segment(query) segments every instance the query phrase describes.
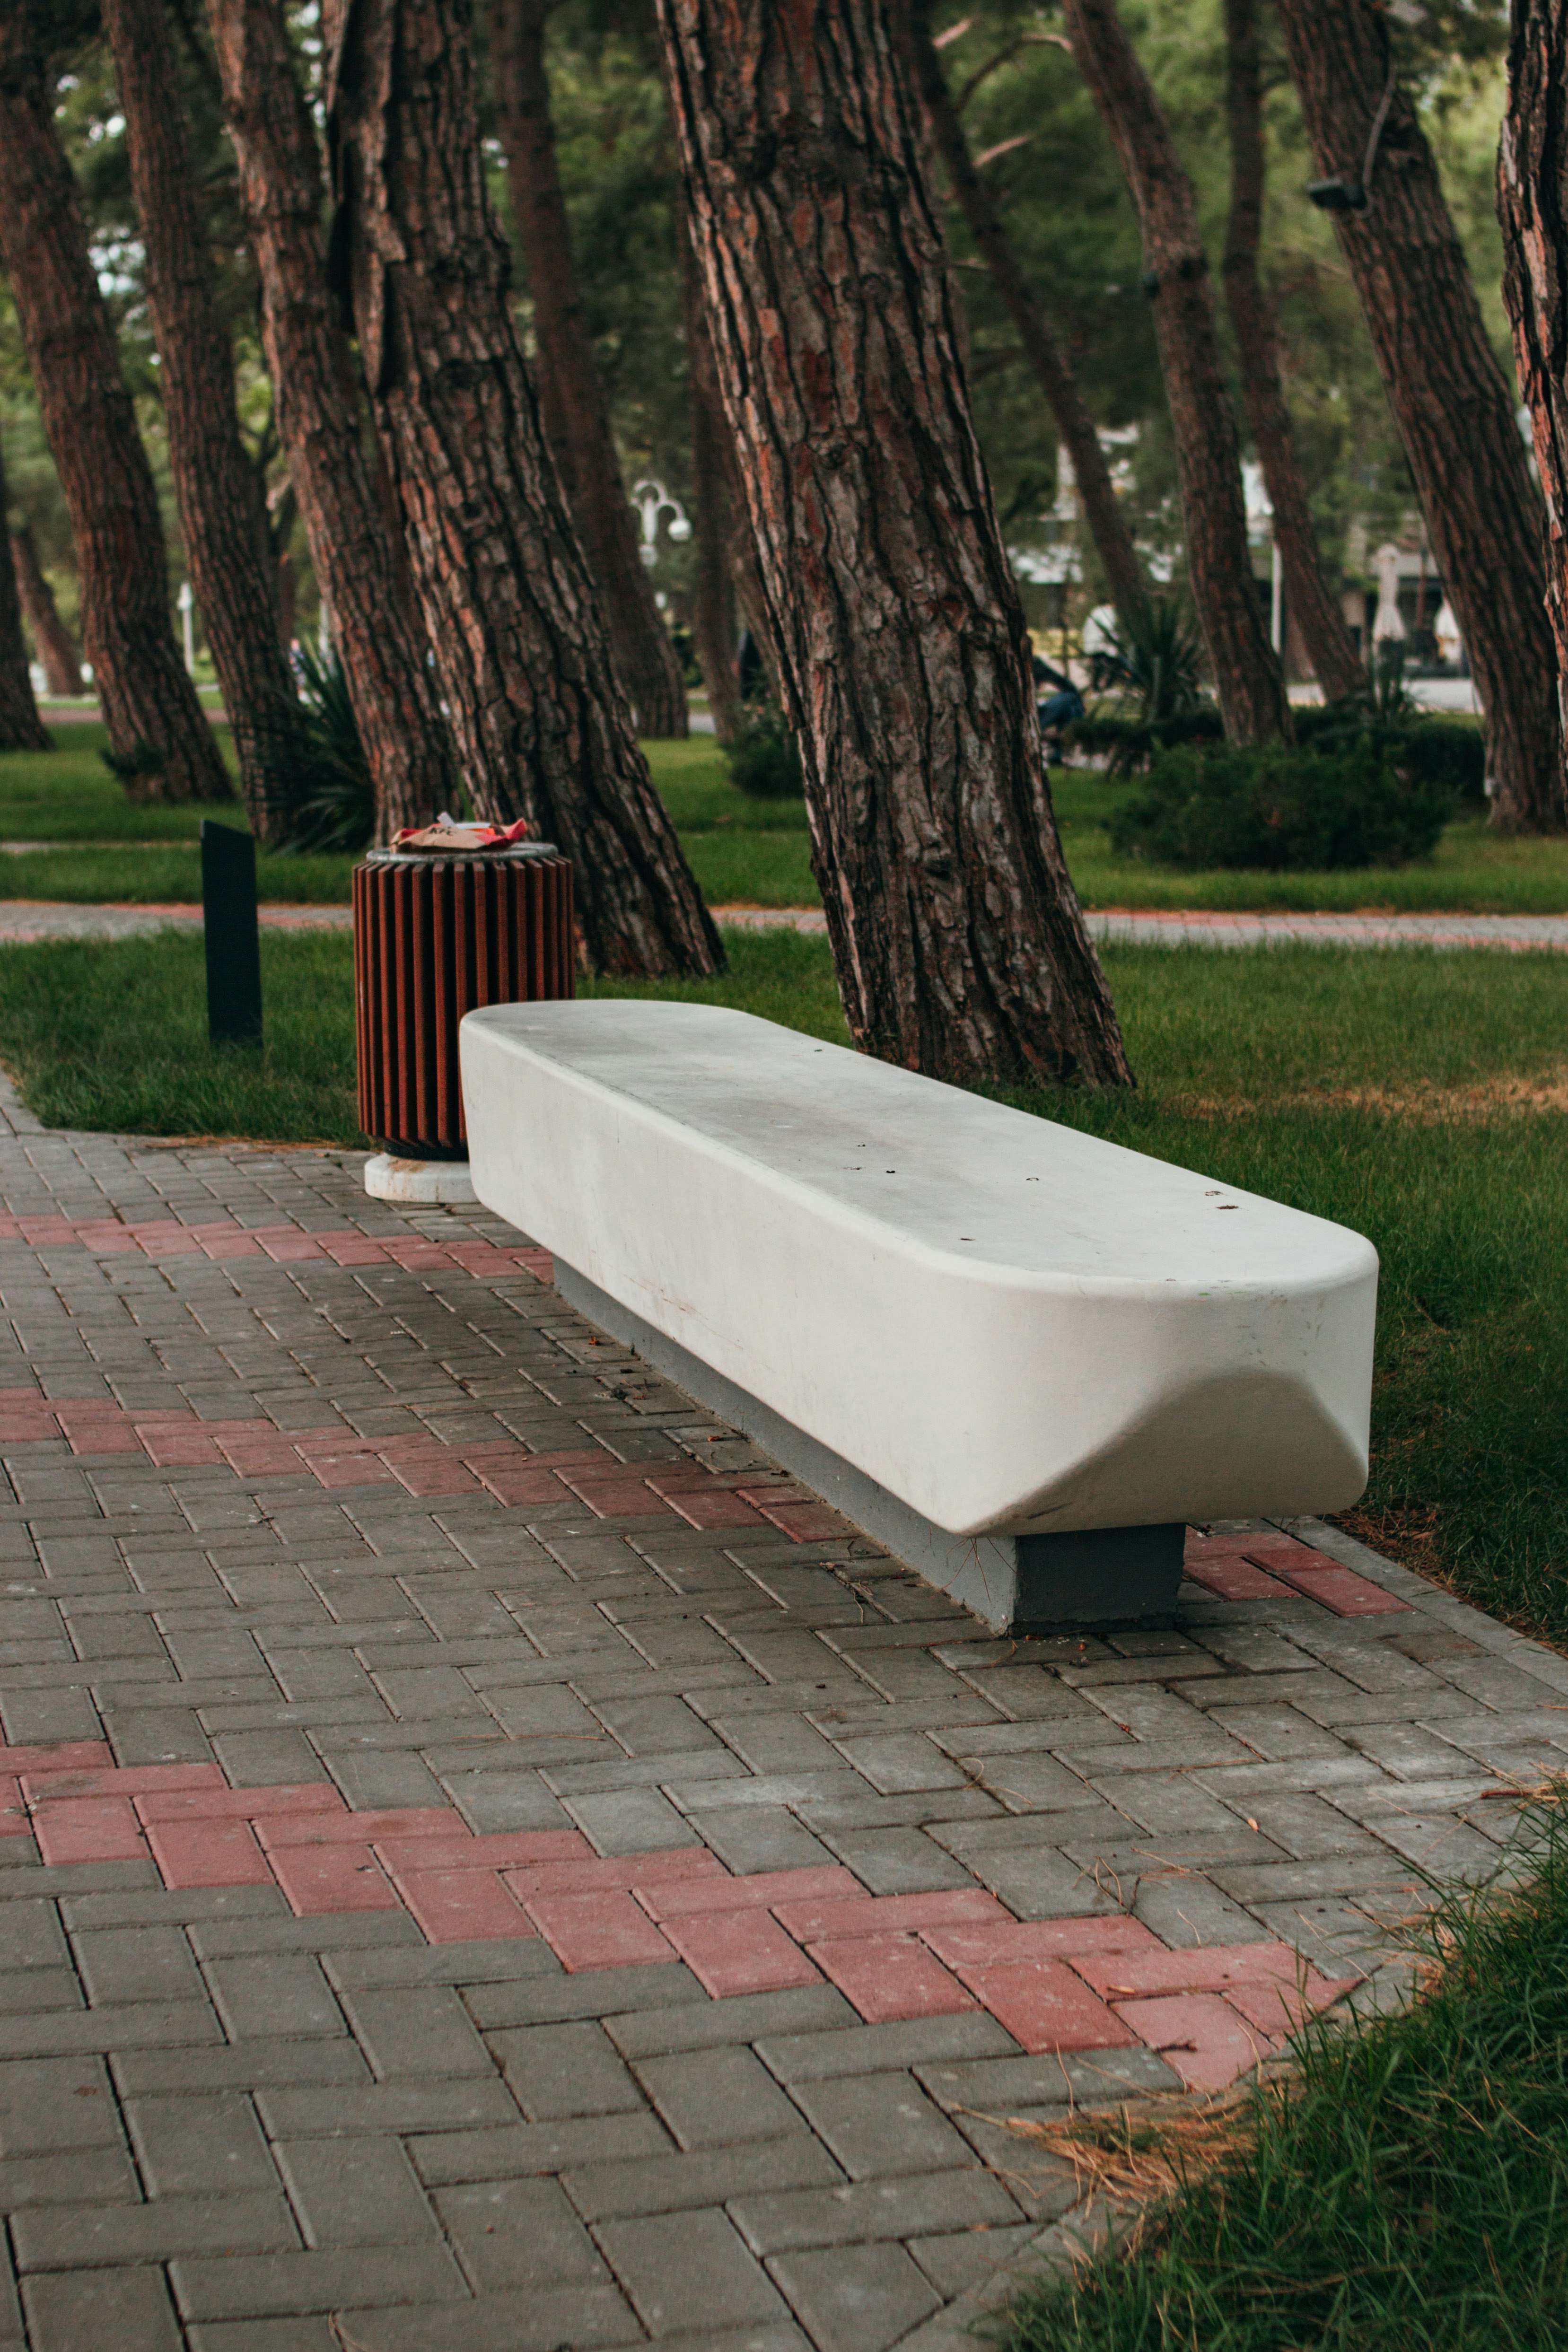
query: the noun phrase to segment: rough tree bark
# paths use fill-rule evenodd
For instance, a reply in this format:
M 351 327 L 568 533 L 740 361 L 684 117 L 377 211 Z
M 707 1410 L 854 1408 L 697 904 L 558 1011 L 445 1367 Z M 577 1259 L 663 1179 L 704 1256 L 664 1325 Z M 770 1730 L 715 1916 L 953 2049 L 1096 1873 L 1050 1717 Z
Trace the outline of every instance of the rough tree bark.
M 314 133 L 296 78 L 280 0 L 208 0 L 229 128 L 238 158 L 247 233 L 262 285 L 262 331 L 279 434 L 287 457 L 314 571 L 332 617 L 333 634 L 375 794 L 378 838 L 384 846 L 400 828 L 428 823 L 451 797 L 458 774 L 456 750 L 429 665 L 426 635 L 402 544 L 401 521 L 384 496 L 378 456 L 365 451 L 357 371 L 328 288 L 321 226 L 324 191 Z
M 1568 8 L 1563 0 L 1515 0 L 1509 61 L 1509 99 L 1499 157 L 1499 205 L 1506 253 L 1504 291 L 1512 328 L 1520 390 L 1531 416 L 1535 452 L 1546 505 L 1545 583 L 1547 606 L 1557 647 L 1559 724 L 1568 716 L 1568 130 L 1562 95 L 1568 87 Z M 1568 815 L 1560 782 L 1554 808 L 1549 800 L 1542 825 L 1561 830 Z
M 975 163 L 931 31 L 931 0 L 909 0 L 908 23 L 918 86 L 952 189 L 1048 405 L 1071 463 L 1085 517 L 1119 613 L 1131 617 L 1148 593 L 1132 535 L 1118 503 L 1110 470 L 1069 356 L 1058 339 L 1018 263 L 988 189 Z
M 84 690 L 79 656 L 74 641 L 58 613 L 52 588 L 41 567 L 30 525 L 11 532 L 11 552 L 17 593 L 32 633 L 38 659 L 44 668 L 48 693 L 57 697 L 79 696 Z
M 16 571 L 0 562 L 0 751 L 17 750 L 50 750 L 52 744 L 39 716 L 31 682 L 27 652 L 22 627 L 22 602 Z M 3 464 L 0 460 L 0 519 L 5 511 L 5 488 Z
M 801 742 L 813 845 L 847 1016 L 858 1044 L 887 1059 L 949 1079 L 1129 1080 L 1116 1017 L 1064 866 L 1040 761 L 1026 634 L 974 434 L 939 215 L 921 167 L 922 122 L 891 11 L 899 0 L 822 0 L 787 11 L 766 0 L 660 0 L 660 19 L 719 373 L 742 471 L 787 715 Z
M 739 680 L 737 598 L 730 552 L 740 501 L 732 444 L 721 398 L 698 266 L 685 225 L 680 235 L 684 330 L 691 415 L 693 477 L 697 511 L 692 614 L 692 639 L 720 741 L 731 742 L 742 720 L 742 701 Z
M 126 785 L 136 798 L 177 802 L 230 800 L 234 792 L 211 728 L 175 648 L 170 622 L 165 548 L 154 485 L 120 368 L 115 341 L 89 256 L 84 222 L 68 163 L 53 127 L 52 84 L 46 77 L 39 11 L 16 4 L 0 16 L 0 239 L 36 390 L 70 520 L 81 583 L 83 637 L 114 756 L 134 766 Z
M 142 229 L 148 304 L 160 360 L 160 386 L 182 539 L 233 737 L 244 796 L 257 838 L 274 846 L 289 840 L 312 786 L 310 738 L 277 631 L 276 582 L 262 555 L 266 524 L 256 476 L 242 447 L 235 403 L 233 354 L 215 310 L 201 196 L 191 166 L 163 0 L 100 0 L 125 121 L 132 189 Z
M 606 397 L 588 327 L 558 164 L 544 50 L 546 21 L 557 0 L 491 0 L 489 61 L 499 126 L 507 158 L 510 207 L 526 263 L 534 308 L 537 383 L 544 431 L 597 588 L 615 660 L 643 735 L 684 738 L 689 730 L 684 683 L 671 638 L 658 611 L 616 455 Z
M 1352 636 L 1324 571 L 1279 364 L 1274 318 L 1258 270 L 1266 173 L 1258 0 L 1226 0 L 1227 105 L 1231 163 L 1231 199 L 1223 268 L 1226 301 L 1235 336 L 1246 412 L 1271 503 L 1287 604 L 1327 701 L 1345 699 L 1363 690 L 1366 677 Z
M 524 817 L 574 859 L 582 948 L 592 966 L 613 971 L 710 973 L 722 966 L 721 947 L 637 745 L 590 576 L 542 434 L 538 404 L 508 303 L 509 253 L 486 196 L 466 0 L 335 0 L 327 12 L 329 115 L 338 207 L 333 243 L 346 274 L 377 430 L 400 506 L 428 635 L 475 801 L 492 818 Z
M 1486 717 L 1494 824 L 1503 830 L 1559 831 L 1566 820 L 1553 634 L 1546 614 L 1542 510 L 1514 417 L 1514 396 L 1493 353 L 1432 153 L 1412 102 L 1394 86 L 1363 212 L 1337 212 L 1335 223 L 1424 512 L 1439 572 L 1459 624 Z M 1289 59 L 1321 175 L 1361 182 L 1370 131 L 1390 89 L 1392 56 L 1386 22 L 1359 0 L 1279 0 Z
M 1142 226 L 1144 270 L 1175 443 L 1188 572 L 1227 737 L 1238 743 L 1271 740 L 1291 733 L 1281 666 L 1271 646 L 1250 564 L 1236 422 L 1219 352 L 1213 289 L 1192 192 L 1151 83 L 1110 0 L 1066 0 L 1066 22 L 1077 59 L 1118 151 Z

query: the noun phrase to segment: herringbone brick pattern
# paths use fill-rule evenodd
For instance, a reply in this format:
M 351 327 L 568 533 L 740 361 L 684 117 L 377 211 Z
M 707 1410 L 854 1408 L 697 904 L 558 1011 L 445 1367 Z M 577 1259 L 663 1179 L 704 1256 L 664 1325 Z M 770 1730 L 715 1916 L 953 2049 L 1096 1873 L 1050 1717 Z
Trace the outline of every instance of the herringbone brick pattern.
M 1048 2250 L 1075 2182 L 1006 2121 L 1226 2083 L 1379 1958 L 1433 1878 L 1495 1869 L 1520 1787 L 1563 1765 L 1568 1664 L 1328 1531 L 1233 1527 L 1196 1538 L 1177 1626 L 1118 1641 L 997 1642 L 554 1297 L 544 1255 L 485 1215 L 401 1216 L 365 1200 L 353 1155 L 155 1147 L 45 1135 L 15 1108 L 0 1156 L 0 2200 L 8 2218 L 0 2342 L 40 2352 L 463 2352 L 659 2343 L 668 2352 L 956 2352 L 1006 2264 Z

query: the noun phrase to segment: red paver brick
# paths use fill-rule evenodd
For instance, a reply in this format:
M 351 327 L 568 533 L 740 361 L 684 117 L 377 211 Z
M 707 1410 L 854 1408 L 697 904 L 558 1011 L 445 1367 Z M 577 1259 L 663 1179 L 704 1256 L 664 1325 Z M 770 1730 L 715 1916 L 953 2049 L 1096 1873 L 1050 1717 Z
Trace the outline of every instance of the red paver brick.
M 795 1542 L 829 1540 L 845 1530 L 848 1522 L 828 1506 L 815 1501 L 808 1503 L 773 1503 L 758 1498 L 756 1507 L 763 1517 Z
M 351 1911 L 399 1909 L 398 1897 L 375 1860 L 368 1843 L 300 1845 L 268 1852 L 271 1872 L 297 1916 Z
M 1013 1925 L 1012 1916 L 994 1897 L 979 1887 L 879 1897 L 861 1895 L 852 1898 L 805 1903 L 781 1903 L 773 1907 L 787 1931 L 803 1942 L 820 1937 L 836 1938 L 910 1933 L 929 1927 L 961 1924 Z
M 590 1894 L 534 1895 L 525 1901 L 529 1916 L 567 1969 L 573 1972 L 656 1963 L 675 1958 L 670 1944 L 629 1894 L 607 1890 Z
M 548 1286 L 553 1283 L 553 1264 L 552 1252 L 542 1249 L 510 1250 L 507 1254 L 514 1262 Z
M 523 1901 L 537 1894 L 549 1895 L 608 1891 L 645 1893 L 668 1885 L 671 1880 L 709 1877 L 728 1884 L 732 1883 L 717 1856 L 704 1847 L 687 1847 L 658 1853 L 548 1862 L 506 1870 L 507 1882 Z
M 438 1944 L 468 1940 L 534 1937 L 537 1930 L 494 1869 L 414 1869 L 397 1876 L 396 1888 L 429 1943 Z
M 665 1919 L 663 1932 L 710 1995 L 720 1998 L 784 1989 L 820 1981 L 816 1969 L 764 1908 L 684 1914 Z
M 426 1871 L 495 1870 L 537 1863 L 597 1860 L 586 1839 L 577 1831 L 547 1831 L 500 1832 L 479 1836 L 464 1829 L 416 1838 L 394 1837 L 373 1840 L 378 1856 L 395 1876 L 413 1869 Z
M 673 1492 L 668 1498 L 668 1506 L 696 1528 L 705 1530 L 762 1526 L 764 1522 L 760 1513 L 736 1494 L 716 1487 L 707 1491 L 682 1488 Z
M 331 1489 L 367 1485 L 396 1483 L 392 1470 L 376 1456 L 363 1453 L 322 1451 L 308 1456 L 308 1465 L 323 1486 Z
M 923 1946 L 905 1937 L 863 1935 L 810 1943 L 806 1948 L 809 1958 L 845 1994 L 866 2022 L 877 2022 L 959 2012 L 978 2007 L 973 1998 Z
M 1311 2015 L 1327 2008 L 1361 1980 L 1355 1977 L 1329 1981 L 1310 1969 L 1302 1984 L 1280 1981 L 1236 1984 L 1226 1988 L 1225 1999 L 1247 2022 L 1277 2042 L 1287 2040 Z
M 563 1472 L 562 1482 L 597 1517 L 603 1518 L 633 1517 L 652 1516 L 679 1507 L 654 1494 L 640 1479 L 591 1479 Z M 711 1524 L 734 1524 L 731 1521 L 718 1521 Z
M 31 1826 L 28 1809 L 22 1795 L 19 1780 L 14 1775 L 0 1775 L 0 1836 L 31 1835 Z
M 139 1429 L 139 1443 L 154 1466 L 164 1467 L 217 1466 L 221 1460 L 215 1439 L 195 1432 L 164 1434 Z
M 11 1412 L 0 1415 L 0 1444 L 7 1447 L 43 1442 L 59 1442 L 62 1433 L 52 1418 Z
M 347 1809 L 340 1791 L 331 1781 L 232 1789 L 219 1785 L 205 1789 L 149 1793 L 135 1798 L 137 1814 L 147 1823 L 229 1818 L 251 1821 L 263 1817 L 328 1813 L 346 1816 Z
M 957 1967 L 959 1979 L 1028 2053 L 1059 2050 L 1110 2048 L 1130 2044 L 1135 2037 L 1117 2015 L 1062 1960 L 1024 1959 Z
M 1098 1990 L 1111 1997 L 1187 1992 L 1226 1992 L 1233 1984 L 1295 1982 L 1305 1965 L 1292 1947 L 1278 1941 L 1226 1947 L 1215 1946 L 1172 1949 L 1159 1948 L 1103 1955 L 1087 1952 L 1074 1957 L 1072 1966 Z
M 679 1916 L 844 1898 L 870 1899 L 850 1872 L 840 1864 L 711 1879 L 701 1878 L 639 1887 L 639 1896 L 651 1916 L 662 1921 Z
M 31 1770 L 23 1775 L 25 1793 L 34 1801 L 106 1797 L 127 1800 L 140 1796 L 185 1790 L 215 1790 L 226 1792 L 227 1787 L 221 1768 L 215 1763 L 58 1770 Z
M 263 1253 L 260 1244 L 251 1236 L 241 1234 L 205 1241 L 202 1244 L 203 1252 L 213 1261 L 226 1261 L 260 1256 Z
M 1238 1553 L 1213 1556 L 1198 1562 L 1189 1559 L 1184 1564 L 1184 1572 L 1186 1577 L 1224 1599 L 1235 1601 L 1289 1597 L 1289 1587 Z
M 360 1436 L 338 1423 L 293 1433 L 289 1441 L 304 1457 L 325 1452 L 342 1455 L 353 1453 L 374 1454 L 386 1444 L 387 1440 Z
M 1305 1564 L 1298 1565 L 1268 1554 L 1268 1569 L 1289 1586 L 1338 1616 L 1350 1617 L 1409 1612 L 1410 1606 L 1341 1564 L 1310 1555 Z
M 1249 2024 L 1223 1998 L 1210 1993 L 1119 2003 L 1121 2016 L 1139 2040 L 1160 2053 L 1190 2090 L 1200 2092 L 1220 2091 L 1275 2049 L 1272 2039 Z
M 479 1491 L 480 1481 L 463 1463 L 460 1457 L 442 1448 L 439 1452 L 422 1452 L 415 1457 L 388 1452 L 384 1457 L 397 1480 L 414 1497 Z
M 269 1849 L 342 1842 L 374 1842 L 393 1838 L 448 1837 L 466 1827 L 450 1807 L 432 1807 L 333 1812 L 314 1810 L 274 1816 L 258 1810 L 254 1816 L 258 1835 Z
M 92 1796 L 41 1804 L 34 1812 L 33 1826 L 42 1861 L 56 1865 L 147 1858 L 147 1850 L 140 1823 L 128 1797 Z
M 112 1764 L 112 1752 L 107 1741 L 81 1741 L 57 1744 L 7 1747 L 0 1745 L 0 1770 L 21 1774 L 49 1771 L 78 1772 Z
M 1100 1955 L 1109 1962 L 1111 1956 L 1131 1953 L 1163 1954 L 1166 1948 L 1143 1923 L 1119 1914 L 1108 1916 L 1056 1920 L 983 1922 L 930 1926 L 920 1929 L 921 1938 L 950 1967 L 981 1966 L 992 1963 L 1063 1959 L 1082 1954 Z
M 116 1408 L 110 1413 L 63 1404 L 56 1409 L 56 1416 L 76 1454 L 133 1454 L 142 1451 L 139 1436 L 130 1421 Z
M 168 1821 L 149 1825 L 146 1837 L 165 1885 L 170 1887 L 219 1886 L 272 1883 L 272 1871 L 247 1822 L 243 1819 L 207 1818 L 189 1821 Z
M 219 1451 L 237 1475 L 253 1478 L 275 1475 L 298 1475 L 305 1466 L 296 1449 L 278 1433 L 267 1438 L 218 1440 Z

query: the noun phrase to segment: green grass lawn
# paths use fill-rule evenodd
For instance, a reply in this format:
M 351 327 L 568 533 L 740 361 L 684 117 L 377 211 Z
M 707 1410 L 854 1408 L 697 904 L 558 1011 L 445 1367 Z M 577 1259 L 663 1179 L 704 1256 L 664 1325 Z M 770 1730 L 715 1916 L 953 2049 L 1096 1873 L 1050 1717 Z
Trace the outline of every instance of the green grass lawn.
M 1079 2121 L 1073 2135 L 1089 2170 L 1113 2149 L 1154 2181 L 1173 2176 L 1181 2192 L 1155 2215 L 1130 2260 L 1110 2252 L 1084 2273 L 1026 2291 L 992 2338 L 1011 2352 L 1557 2352 L 1568 2332 L 1568 1824 L 1550 1814 L 1528 1825 L 1540 1874 L 1523 1895 L 1445 1905 L 1427 1948 L 1443 1970 L 1419 2004 L 1380 2021 L 1315 2029 L 1298 2046 L 1294 2078 L 1257 2095 L 1229 2120 L 1230 2152 L 1205 2163 L 1190 2114 L 1184 2132 L 1152 2115 Z
M 1289 876 L 1216 872 L 1189 876 L 1114 856 L 1105 828 L 1112 809 L 1133 788 L 1085 769 L 1053 771 L 1053 788 L 1068 864 L 1085 904 L 1094 908 L 1321 910 L 1382 909 L 1550 914 L 1568 911 L 1568 840 L 1509 841 L 1491 836 L 1480 817 L 1467 816 L 1448 827 L 1432 861 L 1405 868 Z M 75 724 L 56 727 L 56 751 L 0 757 L 0 841 L 83 845 L 15 855 L 0 869 L 0 897 L 160 903 L 199 900 L 200 878 L 195 844 L 204 814 L 243 827 L 247 820 L 238 802 L 214 809 L 132 807 L 96 755 L 105 739 L 101 727 Z M 752 800 L 734 790 L 712 737 L 646 745 L 654 776 L 676 823 L 700 886 L 710 904 L 814 907 L 820 899 L 811 871 L 805 803 Z M 347 900 L 350 858 L 261 856 L 258 881 L 263 898 L 321 903 Z M 218 729 L 228 758 L 228 730 Z
M 1518 1623 L 1568 1643 L 1568 1450 L 1562 1442 L 1568 1353 L 1561 1286 L 1568 1252 L 1568 1053 L 1563 1046 L 1568 965 L 1556 956 L 1305 948 L 1230 951 L 1116 948 L 1104 958 L 1141 1084 L 1131 1096 L 1035 1091 L 1012 1097 L 1025 1108 L 1352 1225 L 1373 1239 L 1384 1263 L 1372 1488 L 1352 1524 L 1386 1549 Z M 350 944 L 342 935 L 263 935 L 268 1044 L 262 1055 L 206 1045 L 200 938 L 166 933 L 123 942 L 56 941 L 0 950 L 0 1057 L 46 1122 L 95 1129 L 356 1142 Z M 793 934 L 729 934 L 731 971 L 711 983 L 594 983 L 593 993 L 663 995 L 736 1004 L 827 1039 L 845 1036 L 826 941 Z

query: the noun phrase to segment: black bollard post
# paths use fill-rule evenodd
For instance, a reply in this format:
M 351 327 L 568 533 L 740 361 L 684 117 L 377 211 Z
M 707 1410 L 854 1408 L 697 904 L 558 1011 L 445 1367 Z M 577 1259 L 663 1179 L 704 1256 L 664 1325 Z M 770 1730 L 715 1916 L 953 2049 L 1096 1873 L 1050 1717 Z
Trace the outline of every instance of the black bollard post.
M 205 818 L 200 827 L 209 1035 L 212 1044 L 260 1044 L 262 1030 L 255 842 L 251 835 Z

